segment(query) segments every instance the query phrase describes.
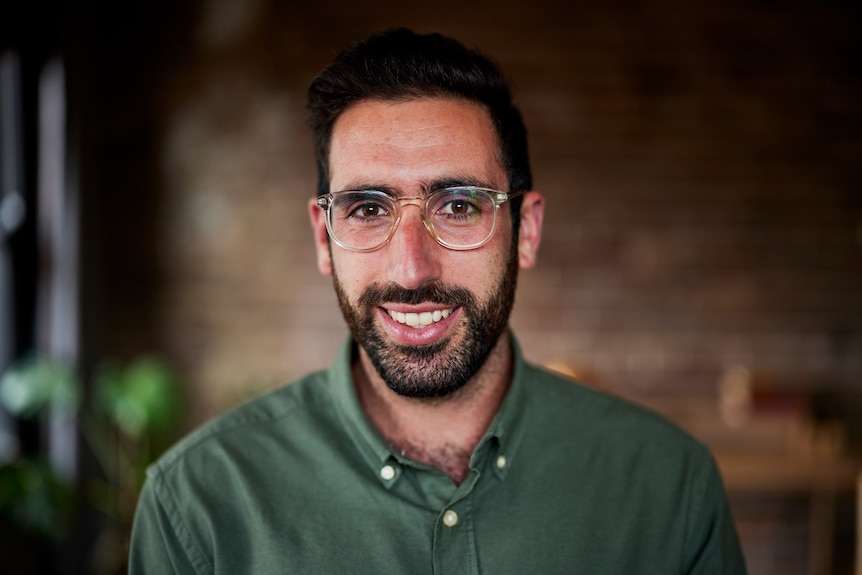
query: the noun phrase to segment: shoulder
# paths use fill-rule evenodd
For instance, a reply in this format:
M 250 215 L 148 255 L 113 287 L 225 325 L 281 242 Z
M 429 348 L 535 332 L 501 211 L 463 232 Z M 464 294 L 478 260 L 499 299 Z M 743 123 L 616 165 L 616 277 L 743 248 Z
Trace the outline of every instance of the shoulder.
M 281 435 L 289 435 L 308 418 L 328 409 L 332 401 L 327 384 L 327 372 L 320 371 L 265 393 L 231 409 L 205 423 L 180 440 L 162 455 L 148 470 L 148 476 L 153 477 L 167 472 L 180 463 L 190 458 L 197 459 L 234 446 L 249 447 L 265 438 Z
M 533 417 L 546 423 L 544 427 L 552 433 L 562 436 L 561 441 L 590 438 L 595 444 L 607 447 L 612 446 L 615 451 L 625 453 L 653 448 L 666 452 L 680 452 L 710 459 L 709 450 L 689 434 L 660 414 L 624 398 L 590 387 L 579 382 L 530 364 L 525 364 L 524 375 L 526 391 Z
M 525 444 L 535 464 L 556 472 L 563 483 L 575 477 L 580 487 L 625 499 L 639 492 L 659 509 L 671 510 L 686 506 L 697 516 L 707 500 L 713 503 L 723 500 L 723 490 L 719 471 L 709 448 L 660 414 L 640 405 L 530 365 L 526 371 L 526 392 Z

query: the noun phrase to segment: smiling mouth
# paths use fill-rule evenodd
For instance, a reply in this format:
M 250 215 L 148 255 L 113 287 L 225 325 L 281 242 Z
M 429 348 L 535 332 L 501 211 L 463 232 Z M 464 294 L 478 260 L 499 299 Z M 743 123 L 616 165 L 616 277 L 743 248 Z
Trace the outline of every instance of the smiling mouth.
M 414 312 L 406 313 L 398 312 L 391 310 L 385 310 L 393 320 L 401 324 L 416 328 L 422 328 L 438 322 L 448 317 L 455 309 L 444 309 L 431 312 L 413 313 Z

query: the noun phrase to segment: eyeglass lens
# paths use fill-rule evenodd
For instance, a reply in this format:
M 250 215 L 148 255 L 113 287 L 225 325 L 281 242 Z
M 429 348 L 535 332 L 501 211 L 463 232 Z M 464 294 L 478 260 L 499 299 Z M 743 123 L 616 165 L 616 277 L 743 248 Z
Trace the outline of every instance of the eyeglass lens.
M 453 247 L 471 247 L 482 243 L 493 233 L 496 215 L 495 202 L 487 192 L 467 188 L 438 190 L 422 202 L 423 216 L 438 240 L 445 245 Z M 359 249 L 370 249 L 382 245 L 389 237 L 398 219 L 401 208 L 398 200 L 378 191 L 343 192 L 334 195 L 329 212 L 331 231 L 334 237 L 344 246 Z

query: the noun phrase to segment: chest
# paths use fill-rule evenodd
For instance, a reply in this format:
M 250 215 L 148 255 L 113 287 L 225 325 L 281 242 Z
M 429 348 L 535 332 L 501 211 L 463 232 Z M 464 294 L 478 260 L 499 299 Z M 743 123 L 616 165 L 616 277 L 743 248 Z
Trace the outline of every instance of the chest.
M 312 481 L 292 481 L 276 475 L 262 482 L 258 479 L 254 489 L 227 489 L 225 493 L 245 493 L 240 501 L 234 496 L 215 500 L 200 508 L 196 522 L 197 538 L 209 545 L 216 573 L 259 573 L 452 574 L 553 573 L 634 574 L 648 566 L 650 574 L 679 572 L 683 513 L 675 517 L 662 510 L 674 509 L 673 500 L 657 501 L 654 494 L 632 490 L 630 486 L 605 482 L 601 477 L 574 477 L 552 468 L 538 473 L 511 472 L 504 478 L 484 472 L 469 489 L 435 489 L 426 471 L 399 468 L 397 482 L 386 487 L 378 481 L 349 476 L 321 476 Z

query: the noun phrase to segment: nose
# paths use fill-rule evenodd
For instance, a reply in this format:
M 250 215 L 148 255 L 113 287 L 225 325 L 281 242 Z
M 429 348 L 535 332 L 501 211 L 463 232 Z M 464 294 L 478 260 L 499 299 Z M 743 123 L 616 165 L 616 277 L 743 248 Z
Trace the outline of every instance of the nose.
M 415 204 L 407 204 L 402 207 L 401 220 L 391 239 L 384 250 L 387 261 L 387 279 L 406 289 L 415 289 L 429 283 L 440 279 L 441 271 L 440 253 L 443 249 L 426 229 L 422 219 L 419 206 Z

